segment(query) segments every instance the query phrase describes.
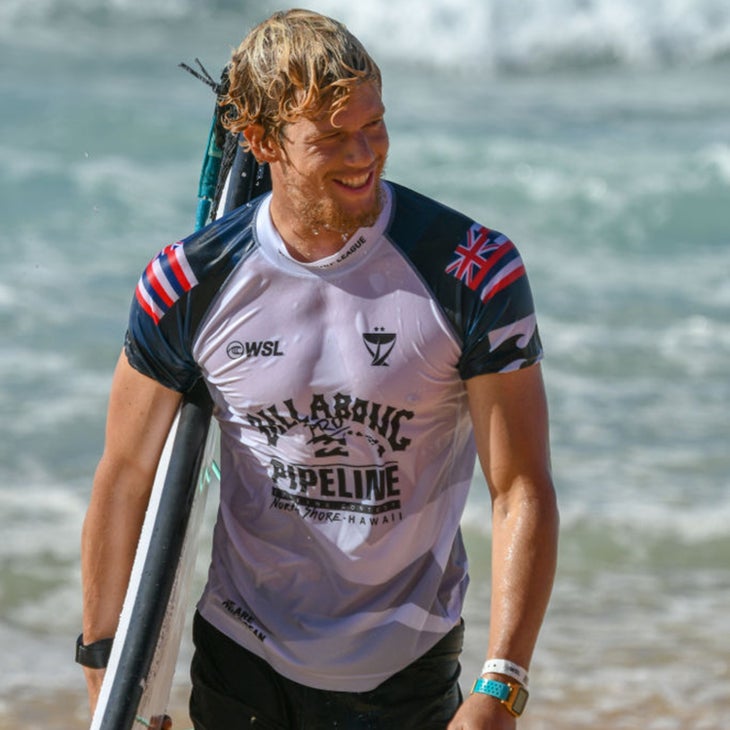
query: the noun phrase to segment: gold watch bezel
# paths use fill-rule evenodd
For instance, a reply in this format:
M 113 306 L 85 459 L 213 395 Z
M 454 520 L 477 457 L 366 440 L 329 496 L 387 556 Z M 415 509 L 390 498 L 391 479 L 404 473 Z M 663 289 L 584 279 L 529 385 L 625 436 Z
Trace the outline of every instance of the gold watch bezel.
M 507 681 L 506 685 L 510 688 L 510 694 L 508 698 L 500 701 L 508 712 L 515 717 L 520 717 L 523 713 L 529 698 L 529 693 L 525 687 L 520 684 L 513 684 Z M 514 707 L 517 702 L 517 708 Z

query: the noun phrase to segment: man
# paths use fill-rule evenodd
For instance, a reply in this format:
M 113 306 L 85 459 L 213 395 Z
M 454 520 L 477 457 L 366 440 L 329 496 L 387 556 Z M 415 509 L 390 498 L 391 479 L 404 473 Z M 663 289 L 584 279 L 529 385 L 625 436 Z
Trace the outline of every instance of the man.
M 381 179 L 388 149 L 379 69 L 358 41 L 340 24 L 318 14 L 298 10 L 276 14 L 253 30 L 233 55 L 229 69 L 227 125 L 270 170 L 272 191 L 162 253 L 140 281 L 111 391 L 105 449 L 98 468 L 83 533 L 84 645 L 113 637 L 158 457 L 182 394 L 204 378 L 221 428 L 221 501 L 209 577 L 195 620 L 191 716 L 197 729 L 258 727 L 283 728 L 429 728 L 509 730 L 527 698 L 522 686 L 550 594 L 555 567 L 558 518 L 549 465 L 547 412 L 539 362 L 542 356 L 530 291 L 519 254 L 508 238 L 411 191 Z M 457 683 L 463 630 L 461 611 L 468 578 L 459 525 L 474 466 L 476 446 L 493 501 L 493 561 L 490 633 L 484 676 L 463 704 Z M 93 707 L 104 670 L 85 668 Z M 167 271 L 164 297 L 155 278 L 161 265 Z

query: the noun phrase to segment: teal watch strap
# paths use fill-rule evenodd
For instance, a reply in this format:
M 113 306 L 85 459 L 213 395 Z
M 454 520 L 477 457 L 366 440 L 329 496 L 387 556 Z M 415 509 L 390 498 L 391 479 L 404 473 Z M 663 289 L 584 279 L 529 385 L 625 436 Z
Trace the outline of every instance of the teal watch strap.
M 480 677 L 475 682 L 472 689 L 472 693 L 480 693 L 492 696 L 499 700 L 507 711 L 515 717 L 521 716 L 525 708 L 529 695 L 527 691 L 522 685 L 518 684 L 503 683 L 497 680 L 487 679 Z
M 472 689 L 472 693 L 478 693 L 490 695 L 502 701 L 506 701 L 510 697 L 511 689 L 508 684 L 496 680 L 481 678 L 481 677 L 476 680 Z

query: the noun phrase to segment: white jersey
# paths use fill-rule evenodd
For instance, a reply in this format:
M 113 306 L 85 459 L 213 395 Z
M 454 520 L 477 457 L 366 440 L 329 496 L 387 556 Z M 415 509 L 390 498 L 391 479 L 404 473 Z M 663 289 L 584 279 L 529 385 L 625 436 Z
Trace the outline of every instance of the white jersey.
M 198 608 L 207 621 L 290 679 L 312 687 L 343 691 L 368 691 L 424 653 L 459 622 L 468 578 L 459 526 L 473 472 L 475 452 L 463 379 L 476 375 L 524 367 L 542 357 L 529 288 L 520 257 L 510 240 L 401 187 L 387 185 L 387 202 L 375 226 L 359 230 L 337 254 L 309 265 L 292 260 L 271 221 L 268 196 L 240 209 L 179 244 L 167 248 L 149 265 L 138 286 L 126 348 L 131 364 L 170 387 L 186 390 L 202 375 L 210 390 L 221 431 L 221 498 L 209 578 Z

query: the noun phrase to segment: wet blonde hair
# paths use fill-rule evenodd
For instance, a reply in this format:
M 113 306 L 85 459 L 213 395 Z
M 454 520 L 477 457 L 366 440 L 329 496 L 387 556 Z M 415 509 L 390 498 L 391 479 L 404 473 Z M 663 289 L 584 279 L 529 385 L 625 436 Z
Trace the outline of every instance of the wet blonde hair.
M 251 31 L 232 55 L 228 69 L 229 86 L 220 103 L 228 108 L 223 117 L 223 125 L 233 133 L 243 132 L 251 123 L 263 126 L 263 139 L 273 138 L 277 144 L 282 145 L 284 126 L 301 118 L 315 118 L 328 108 L 333 115 L 346 104 L 353 88 L 362 82 L 375 82 L 380 89 L 382 82 L 379 68 L 360 42 L 344 25 L 330 18 L 307 10 L 295 9 L 276 13 Z

